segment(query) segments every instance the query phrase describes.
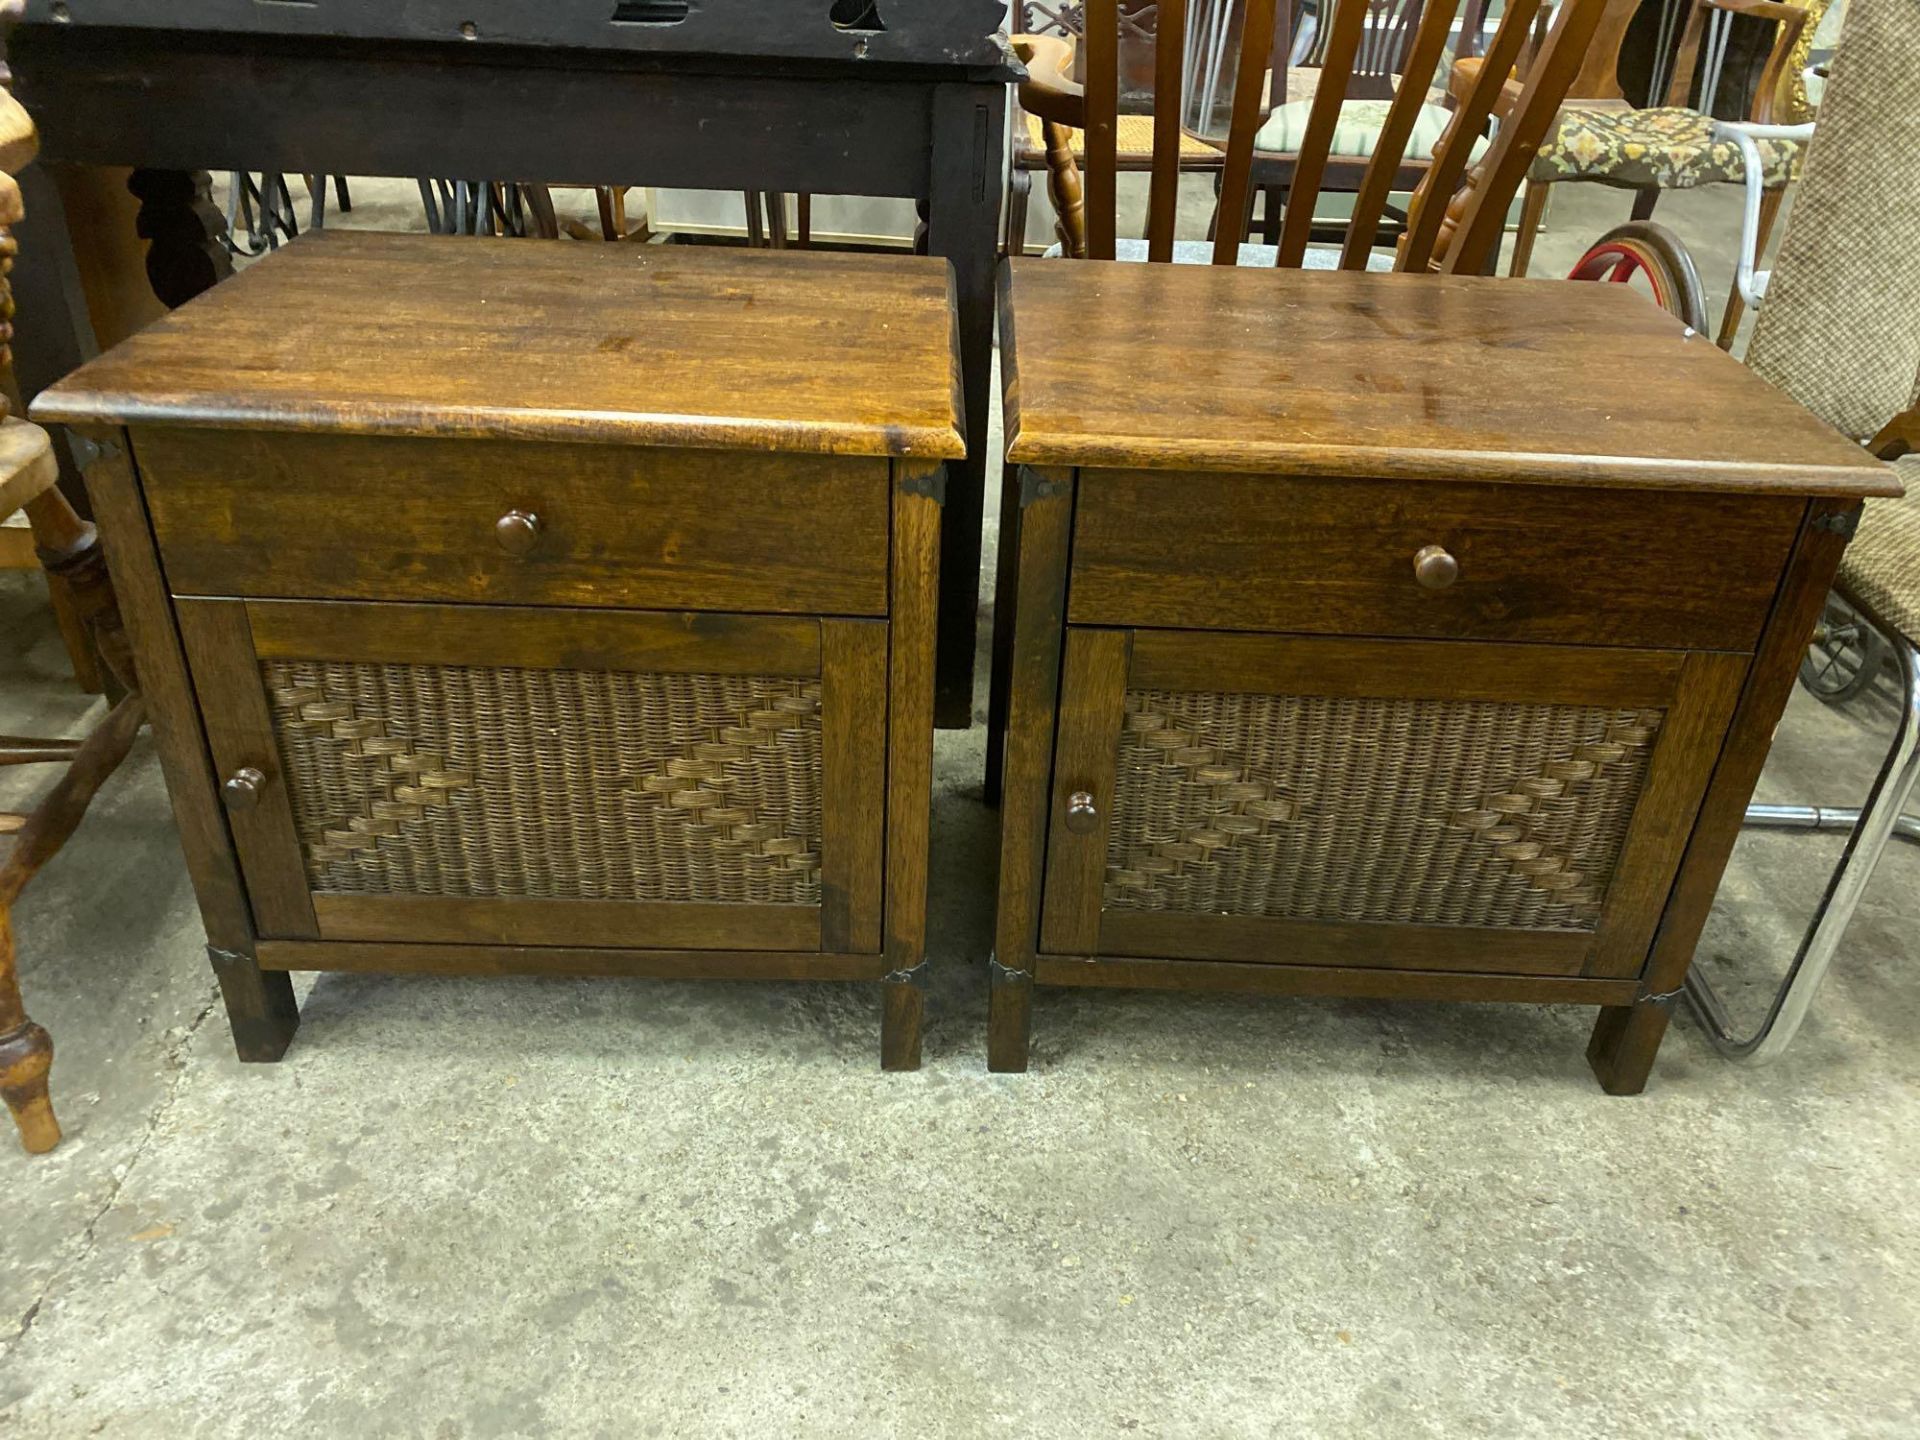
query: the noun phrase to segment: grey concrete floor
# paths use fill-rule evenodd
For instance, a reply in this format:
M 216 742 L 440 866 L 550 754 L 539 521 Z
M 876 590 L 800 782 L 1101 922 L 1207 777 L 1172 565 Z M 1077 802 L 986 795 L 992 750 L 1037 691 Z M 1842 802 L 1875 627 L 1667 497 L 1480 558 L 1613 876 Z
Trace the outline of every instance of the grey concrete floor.
M 1589 1016 L 1574 1010 L 1043 991 L 1030 1075 L 988 1076 L 983 1060 L 994 819 L 979 801 L 980 730 L 937 739 L 931 1020 L 921 1073 L 878 1072 L 878 999 L 868 987 L 326 977 L 303 987 L 304 1026 L 282 1065 L 234 1060 L 148 740 L 18 913 L 26 996 L 57 1041 L 56 1096 L 69 1139 L 50 1157 L 0 1149 L 0 1437 L 645 1435 L 1908 1436 L 1920 1433 L 1920 1194 L 1918 853 L 1890 854 L 1798 1047 L 1770 1070 L 1724 1065 L 1681 1018 L 1645 1097 L 1603 1097 L 1581 1059 Z M 1744 839 L 1702 951 L 1749 1010 L 1783 963 L 1838 847 L 1826 837 Z M 1764 785 L 1769 796 L 1857 798 L 1892 725 L 1884 694 L 1837 712 L 1797 697 Z M 70 688 L 35 578 L 0 578 L 0 730 L 57 730 L 92 713 Z M 1711 209 L 1673 205 L 1674 219 L 1725 239 Z

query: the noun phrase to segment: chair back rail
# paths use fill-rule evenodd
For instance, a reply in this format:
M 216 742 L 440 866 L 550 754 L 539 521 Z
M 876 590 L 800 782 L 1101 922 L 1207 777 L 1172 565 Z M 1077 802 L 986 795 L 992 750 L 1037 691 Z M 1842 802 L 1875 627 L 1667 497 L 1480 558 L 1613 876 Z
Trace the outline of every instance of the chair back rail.
M 1478 271 L 1499 242 L 1505 214 L 1611 0 L 1563 0 L 1544 39 L 1527 58 L 1542 0 L 1508 0 L 1475 82 L 1442 137 L 1415 195 L 1395 268 L 1406 270 Z M 1305 262 L 1315 211 L 1353 77 L 1365 67 L 1397 63 L 1402 73 L 1360 183 L 1339 256 L 1342 268 L 1363 269 L 1445 49 L 1460 0 L 1330 0 L 1313 46 L 1322 69 L 1294 165 L 1275 263 L 1296 269 Z M 1117 251 L 1117 143 L 1120 97 L 1120 0 L 1085 0 L 1083 87 L 1086 255 L 1111 260 Z M 1212 255 L 1215 264 L 1235 264 L 1251 203 L 1255 140 L 1264 120 L 1279 0 L 1245 0 Z M 1189 0 L 1160 0 L 1156 13 L 1154 118 L 1147 233 L 1149 261 L 1168 262 L 1174 257 Z M 1497 111 L 1501 125 L 1477 164 L 1472 150 Z M 1772 0 L 1710 0 L 1714 3 L 1789 8 Z M 1525 76 L 1516 88 L 1508 78 L 1518 66 Z

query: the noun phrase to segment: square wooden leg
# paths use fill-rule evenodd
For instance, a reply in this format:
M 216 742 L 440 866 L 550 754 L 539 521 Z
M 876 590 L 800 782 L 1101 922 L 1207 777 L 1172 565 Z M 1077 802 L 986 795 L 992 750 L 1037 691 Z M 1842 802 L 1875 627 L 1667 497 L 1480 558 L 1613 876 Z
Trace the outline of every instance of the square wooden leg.
M 290 975 L 284 971 L 263 971 L 251 954 L 208 947 L 209 957 L 221 987 L 238 1057 L 244 1062 L 273 1063 L 284 1057 L 300 1020 Z
M 992 960 L 990 964 L 991 979 L 989 1037 L 989 1069 L 998 1073 L 1023 1073 L 1028 1069 L 1033 981 L 1030 972 L 1010 969 Z
M 882 1069 L 888 1071 L 912 1071 L 920 1068 L 925 1002 L 924 989 L 915 971 L 912 978 L 890 979 L 883 983 L 882 1040 Z
M 1607 1094 L 1626 1096 L 1639 1094 L 1645 1089 L 1660 1045 L 1669 1024 L 1676 996 L 1669 995 L 1641 1000 L 1630 1006 L 1603 1008 L 1593 1030 L 1587 1053 L 1591 1067 Z

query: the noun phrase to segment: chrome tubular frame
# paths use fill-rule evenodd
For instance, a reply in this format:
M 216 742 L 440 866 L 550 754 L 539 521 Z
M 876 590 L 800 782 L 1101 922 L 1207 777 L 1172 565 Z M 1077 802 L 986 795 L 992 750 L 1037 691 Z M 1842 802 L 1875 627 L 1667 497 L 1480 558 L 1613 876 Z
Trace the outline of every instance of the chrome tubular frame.
M 1858 811 L 1825 807 L 1754 805 L 1747 811 L 1747 823 L 1755 827 L 1850 831 L 1846 847 L 1763 1023 L 1751 1035 L 1741 1036 L 1733 1028 L 1726 1008 L 1704 975 L 1695 968 L 1686 976 L 1685 991 L 1690 1008 L 1717 1049 L 1729 1058 L 1766 1062 L 1786 1050 L 1808 1012 L 1887 843 L 1896 833 L 1909 840 L 1920 840 L 1920 821 L 1902 813 L 1920 774 L 1920 652 L 1899 631 L 1880 626 L 1893 639 L 1892 654 L 1901 680 L 1902 712 L 1896 735 L 1864 806 Z

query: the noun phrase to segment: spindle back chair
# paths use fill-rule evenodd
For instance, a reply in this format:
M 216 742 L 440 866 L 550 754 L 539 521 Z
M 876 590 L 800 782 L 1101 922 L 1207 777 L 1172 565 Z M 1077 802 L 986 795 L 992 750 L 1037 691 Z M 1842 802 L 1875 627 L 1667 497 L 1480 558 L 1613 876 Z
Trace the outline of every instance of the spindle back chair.
M 1241 245 L 1252 194 L 1256 136 L 1262 125 L 1277 0 L 1246 0 L 1211 256 L 1175 244 L 1187 0 L 1159 0 L 1155 55 L 1154 143 L 1144 252 L 1129 244 L 1125 258 L 1353 269 L 1382 268 L 1383 257 L 1370 257 L 1431 77 L 1439 66 L 1459 0 L 1429 0 L 1411 37 L 1403 73 L 1360 179 L 1339 251 L 1310 247 L 1313 210 L 1324 184 L 1342 103 L 1379 0 L 1338 0 L 1323 28 L 1322 73 L 1293 169 L 1288 203 L 1277 246 Z M 1508 206 L 1580 63 L 1607 0 L 1565 0 L 1515 91 L 1505 79 L 1521 59 L 1542 0 L 1509 0 L 1477 82 L 1459 104 L 1416 190 L 1392 269 L 1481 272 L 1498 247 Z M 1084 112 L 1086 128 L 1084 206 L 1088 259 L 1122 258 L 1117 234 L 1118 0 L 1086 0 Z M 1497 111 L 1499 130 L 1476 161 L 1473 149 Z

